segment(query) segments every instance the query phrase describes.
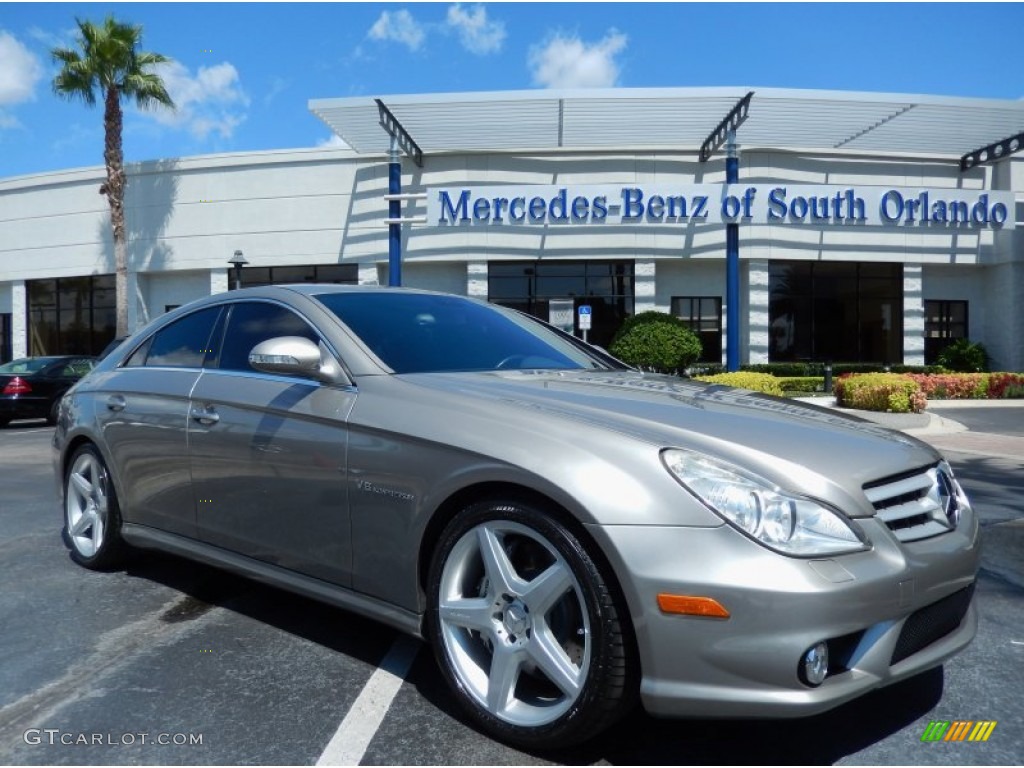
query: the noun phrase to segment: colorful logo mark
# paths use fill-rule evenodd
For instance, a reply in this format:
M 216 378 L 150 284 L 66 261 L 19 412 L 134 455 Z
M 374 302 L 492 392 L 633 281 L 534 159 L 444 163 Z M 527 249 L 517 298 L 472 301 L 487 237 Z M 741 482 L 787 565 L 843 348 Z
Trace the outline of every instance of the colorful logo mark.
M 925 730 L 921 738 L 921 742 L 936 742 L 940 741 L 953 742 L 961 742 L 965 741 L 976 742 L 988 741 L 998 721 L 931 721 Z

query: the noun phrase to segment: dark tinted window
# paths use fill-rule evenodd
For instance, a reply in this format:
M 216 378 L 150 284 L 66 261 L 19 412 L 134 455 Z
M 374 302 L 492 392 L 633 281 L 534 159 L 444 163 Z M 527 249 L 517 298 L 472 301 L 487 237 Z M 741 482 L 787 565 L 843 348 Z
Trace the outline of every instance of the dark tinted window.
M 211 353 L 210 342 L 214 326 L 221 311 L 220 307 L 211 307 L 188 315 L 176 321 L 155 334 L 149 346 L 145 361 L 145 366 L 201 367 L 207 355 Z
M 398 373 L 511 369 L 537 369 L 608 368 L 600 359 L 529 319 L 456 296 L 370 292 L 364 293 L 322 294 L 315 297 L 341 318 L 381 360 Z
M 253 370 L 248 361 L 249 354 L 256 345 L 268 339 L 284 336 L 301 336 L 318 344 L 319 338 L 314 330 L 300 317 L 292 311 L 279 305 L 262 302 L 246 302 L 232 305 L 227 323 L 227 330 L 221 351 L 219 368 L 231 370 Z

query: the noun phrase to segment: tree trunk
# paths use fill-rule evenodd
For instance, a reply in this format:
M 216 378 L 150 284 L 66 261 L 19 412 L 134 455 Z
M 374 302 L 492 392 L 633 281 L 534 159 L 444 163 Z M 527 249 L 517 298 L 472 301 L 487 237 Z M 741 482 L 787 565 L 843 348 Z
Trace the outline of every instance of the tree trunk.
M 126 229 L 124 209 L 124 200 L 126 181 L 123 166 L 122 139 L 122 111 L 120 105 L 120 94 L 117 86 L 109 86 L 106 93 L 104 121 L 105 137 L 105 148 L 104 152 L 107 180 L 103 188 L 110 208 L 115 261 L 116 313 L 116 337 L 120 338 L 128 335 L 128 279 Z

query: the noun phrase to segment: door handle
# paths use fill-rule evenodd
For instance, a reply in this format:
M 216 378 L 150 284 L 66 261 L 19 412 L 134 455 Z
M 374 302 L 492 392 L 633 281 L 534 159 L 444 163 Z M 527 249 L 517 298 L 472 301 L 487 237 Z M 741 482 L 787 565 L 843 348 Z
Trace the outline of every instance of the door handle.
M 190 414 L 192 419 L 200 423 L 208 426 L 217 423 L 220 418 L 211 405 L 205 408 L 192 407 Z
M 115 412 L 119 412 L 125 409 L 126 405 L 126 401 L 124 397 L 120 395 L 112 395 L 107 400 L 106 404 L 108 409 Z

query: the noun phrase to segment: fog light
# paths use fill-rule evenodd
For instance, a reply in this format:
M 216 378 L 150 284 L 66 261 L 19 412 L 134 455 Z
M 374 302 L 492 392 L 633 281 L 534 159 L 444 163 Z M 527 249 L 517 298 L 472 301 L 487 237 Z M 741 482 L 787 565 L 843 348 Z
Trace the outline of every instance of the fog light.
M 827 645 L 822 641 L 807 650 L 803 658 L 802 667 L 802 676 L 805 682 L 812 686 L 818 686 L 823 682 L 827 675 L 829 663 Z

